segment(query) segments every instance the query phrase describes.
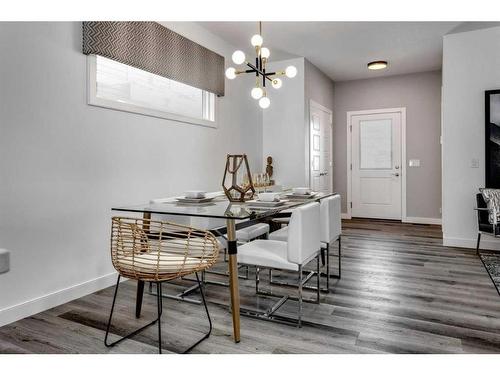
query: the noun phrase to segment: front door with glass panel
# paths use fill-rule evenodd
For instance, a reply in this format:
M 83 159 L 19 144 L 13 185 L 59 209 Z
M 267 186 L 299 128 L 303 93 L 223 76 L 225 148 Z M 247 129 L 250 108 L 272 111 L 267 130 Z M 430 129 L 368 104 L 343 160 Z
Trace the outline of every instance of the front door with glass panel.
M 402 192 L 401 159 L 401 113 L 381 113 L 378 114 L 355 115 L 351 117 L 351 197 L 352 203 L 351 216 L 356 217 L 391 219 L 401 220 L 401 196 Z

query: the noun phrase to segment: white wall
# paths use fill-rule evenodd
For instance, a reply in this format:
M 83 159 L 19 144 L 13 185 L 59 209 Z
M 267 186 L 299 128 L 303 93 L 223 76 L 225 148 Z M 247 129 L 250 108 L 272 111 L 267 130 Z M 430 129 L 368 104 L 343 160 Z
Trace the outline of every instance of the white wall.
M 297 76 L 292 79 L 283 77 L 283 86 L 278 90 L 271 88 L 267 89 L 271 104 L 269 108 L 263 111 L 263 161 L 268 156 L 273 156 L 274 176 L 276 183 L 288 186 L 303 186 L 307 185 L 305 174 L 306 163 L 304 151 L 305 130 L 304 123 L 304 58 L 298 58 L 274 62 L 269 64 L 267 70 L 283 69 L 289 65 L 294 65 L 298 71 Z
M 428 222 L 439 222 L 441 203 L 441 149 L 440 145 L 441 125 L 441 71 L 432 72 L 418 73 L 378 78 L 339 82 L 335 83 L 334 128 L 333 136 L 334 174 L 334 190 L 339 191 L 344 199 L 347 195 L 347 151 L 346 147 L 347 137 L 347 111 L 402 107 L 406 107 L 406 159 L 420 159 L 421 167 L 407 167 L 407 217 Z M 347 212 L 347 201 L 342 199 L 342 211 Z
M 0 43 L 3 55 L 0 64 L 0 246 L 11 250 L 11 272 L 0 276 L 0 325 L 105 287 L 115 281 L 109 254 L 110 207 L 144 202 L 154 197 L 170 196 L 192 188 L 219 190 L 226 154 L 233 152 L 247 152 L 251 167 L 262 166 L 262 144 L 261 111 L 245 91 L 252 83 L 252 77 L 226 82 L 226 96 L 219 99 L 218 128 L 214 129 L 86 105 L 86 58 L 81 51 L 81 23 L 52 23 L 0 23 Z M 195 24 L 187 23 L 171 26 L 188 37 L 226 56 L 227 63 L 234 48 Z
M 442 153 L 443 167 L 442 181 L 443 201 L 443 228 L 444 244 L 452 246 L 475 247 L 475 240 L 477 233 L 477 222 L 476 213 L 472 210 L 475 206 L 475 195 L 485 182 L 485 137 L 484 90 L 500 89 L 500 27 L 448 35 L 444 37 L 443 62 L 443 123 L 442 127 L 443 141 Z M 500 248 L 500 242 L 485 237 L 481 247 Z M 471 168 L 471 159 L 478 159 L 480 168 Z

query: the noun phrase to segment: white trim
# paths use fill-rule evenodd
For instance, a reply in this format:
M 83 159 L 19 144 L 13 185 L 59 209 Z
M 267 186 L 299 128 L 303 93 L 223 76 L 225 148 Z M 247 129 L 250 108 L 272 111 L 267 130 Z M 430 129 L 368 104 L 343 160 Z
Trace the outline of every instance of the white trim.
M 346 213 L 341 213 L 341 219 L 351 219 L 351 217 Z
M 114 272 L 67 288 L 66 288 L 8 307 L 0 310 L 0 327 L 2 326 L 33 315 L 54 307 L 103 289 L 115 284 L 118 274 Z M 122 278 L 124 282 L 126 280 Z
M 351 122 L 352 112 L 347 112 L 347 119 L 346 123 L 347 125 L 346 129 L 347 137 L 347 177 L 347 199 L 346 206 L 347 210 L 346 215 L 347 220 L 352 218 L 351 213 L 351 196 L 352 174 L 351 166 L 352 160 L 351 161 L 352 156 L 351 151 L 352 145 L 352 141 Z
M 402 175 L 401 198 L 401 220 L 404 221 L 408 220 L 407 215 L 407 172 L 406 149 L 406 107 L 400 107 L 401 117 L 401 171 Z
M 416 217 L 407 217 L 402 220 L 402 222 L 409 223 L 422 224 L 426 224 L 441 225 L 442 223 L 442 219 L 440 218 L 436 218 Z
M 443 237 L 443 246 L 453 247 L 457 247 L 473 249 L 475 252 L 477 242 L 477 238 L 465 238 L 447 237 Z M 483 235 L 480 242 L 480 249 L 487 250 L 500 250 L 500 240 L 494 240 L 492 236 Z
M 331 164 L 329 168 L 329 173 L 331 182 L 330 185 L 333 192 L 333 111 L 311 99 L 309 101 L 309 115 L 308 137 L 307 148 L 308 162 L 306 166 L 306 171 L 309 183 L 309 187 L 311 187 L 311 173 L 310 169 L 311 163 L 311 143 L 310 137 L 312 120 L 311 117 L 311 108 L 313 107 L 329 114 L 330 124 L 330 160 Z
M 211 121 L 184 116 L 150 108 L 140 106 L 128 103 L 124 103 L 97 97 L 96 92 L 96 55 L 87 55 L 87 101 L 89 105 L 110 109 L 126 112 L 169 120 L 212 128 L 217 128 L 217 100 L 215 100 L 214 107 L 215 117 L 215 121 Z
M 347 134 L 347 214 L 348 218 L 352 217 L 351 207 L 352 187 L 352 173 L 351 169 L 352 157 L 351 151 L 352 145 L 351 129 L 352 121 L 352 117 L 358 115 L 380 114 L 389 113 L 401 113 L 401 173 L 402 177 L 401 190 L 401 221 L 407 221 L 406 181 L 407 177 L 406 156 L 406 107 L 401 107 L 399 108 L 390 108 L 355 111 L 348 111 L 347 114 L 346 130 Z

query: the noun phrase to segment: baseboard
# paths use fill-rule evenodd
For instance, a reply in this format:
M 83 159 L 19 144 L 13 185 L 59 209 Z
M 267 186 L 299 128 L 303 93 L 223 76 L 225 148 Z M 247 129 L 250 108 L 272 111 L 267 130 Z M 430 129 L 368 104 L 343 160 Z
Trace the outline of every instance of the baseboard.
M 435 218 L 417 217 L 407 217 L 403 219 L 402 218 L 402 222 L 409 223 L 422 224 L 426 224 L 441 225 L 442 223 L 442 219 L 440 218 Z
M 429 224 L 440 225 L 443 223 L 442 222 L 441 218 L 435 218 L 415 217 L 407 217 L 403 219 L 402 218 L 402 222 L 420 224 Z M 351 219 L 351 216 L 347 213 L 341 213 L 341 218 L 344 219 Z
M 104 276 L 79 284 L 24 302 L 0 310 L 0 327 L 49 309 L 103 289 L 108 287 L 116 283 L 117 273 L 113 272 Z
M 463 248 L 476 249 L 477 238 L 459 238 L 449 237 L 443 236 L 443 245 L 451 247 L 459 247 Z M 491 237 L 483 234 L 480 244 L 480 248 L 486 250 L 500 250 L 500 240 L 495 240 Z

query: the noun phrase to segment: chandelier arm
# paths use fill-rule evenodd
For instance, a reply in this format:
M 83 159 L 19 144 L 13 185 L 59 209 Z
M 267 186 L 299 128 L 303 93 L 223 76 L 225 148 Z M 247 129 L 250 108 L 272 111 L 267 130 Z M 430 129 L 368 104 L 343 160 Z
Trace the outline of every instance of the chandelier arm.
M 272 81 L 272 79 L 267 76 L 276 75 L 280 75 L 280 72 L 276 72 L 266 73 L 265 70 L 263 71 L 259 69 L 251 63 L 247 62 L 247 66 L 251 68 L 250 70 L 244 71 L 250 73 L 255 72 L 257 77 L 258 76 L 261 75 L 261 76 L 265 76 L 268 80 Z

